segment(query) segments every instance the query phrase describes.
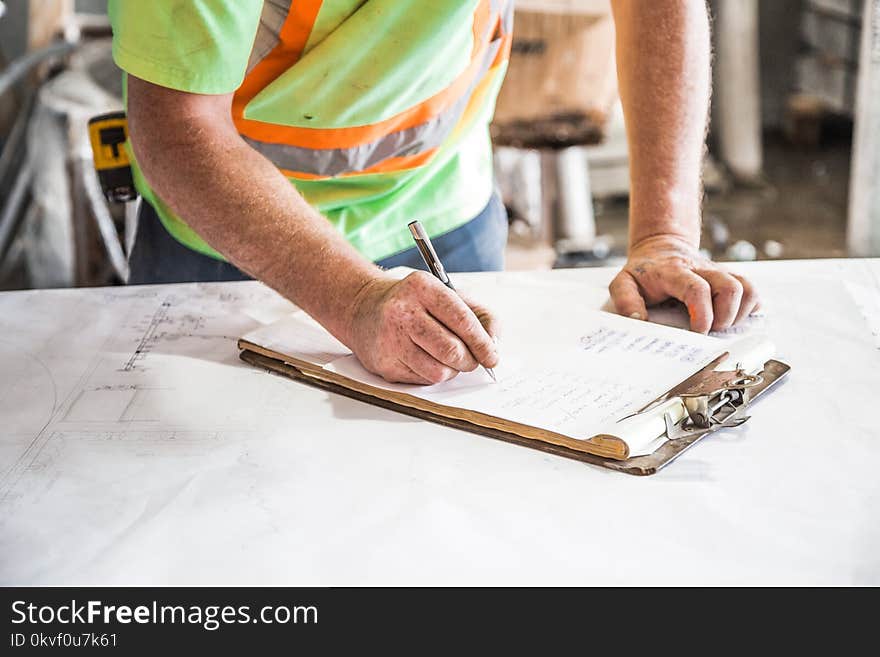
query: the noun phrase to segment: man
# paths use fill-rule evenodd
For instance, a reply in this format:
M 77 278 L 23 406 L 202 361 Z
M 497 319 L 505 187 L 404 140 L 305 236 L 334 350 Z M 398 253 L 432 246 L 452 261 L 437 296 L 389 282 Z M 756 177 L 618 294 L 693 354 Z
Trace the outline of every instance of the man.
M 493 189 L 489 124 L 510 48 L 513 0 L 151 0 L 110 0 L 115 62 L 127 73 L 127 106 L 136 180 L 146 202 L 131 259 L 132 282 L 236 279 L 248 273 L 298 304 L 352 350 L 367 368 L 391 381 L 431 384 L 498 361 L 494 321 L 489 311 L 471 300 L 463 301 L 425 273 L 397 280 L 375 265 L 419 264 L 405 225 L 417 217 L 435 239 L 441 260 L 452 270 L 499 269 L 506 237 L 505 216 Z M 701 195 L 700 174 L 710 89 L 710 43 L 705 4 L 691 0 L 617 0 L 612 3 L 617 32 L 619 77 L 631 155 L 630 245 L 628 263 L 610 285 L 618 312 L 645 320 L 647 305 L 673 296 L 686 304 L 695 331 L 725 328 L 754 309 L 758 301 L 751 285 L 698 255 Z

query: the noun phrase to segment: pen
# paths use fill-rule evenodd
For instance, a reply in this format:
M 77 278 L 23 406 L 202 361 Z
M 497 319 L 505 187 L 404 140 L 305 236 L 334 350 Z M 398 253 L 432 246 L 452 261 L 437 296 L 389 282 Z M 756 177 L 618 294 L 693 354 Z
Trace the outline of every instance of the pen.
M 426 232 L 419 222 L 416 219 L 408 224 L 409 229 L 415 241 L 417 247 L 425 263 L 432 274 L 451 290 L 457 293 Z M 483 366 L 485 370 L 493 380 L 497 382 L 497 378 L 492 368 Z

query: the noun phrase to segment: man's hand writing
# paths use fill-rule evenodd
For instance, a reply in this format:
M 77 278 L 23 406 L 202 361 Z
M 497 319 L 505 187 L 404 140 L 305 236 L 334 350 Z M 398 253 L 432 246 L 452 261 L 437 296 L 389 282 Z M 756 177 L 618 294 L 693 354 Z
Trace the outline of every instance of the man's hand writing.
M 366 368 L 392 382 L 432 384 L 451 379 L 460 372 L 471 371 L 479 366 L 494 367 L 499 361 L 494 337 L 496 333 L 495 320 L 486 309 L 470 300 L 466 301 L 427 272 L 415 272 L 400 280 L 382 276 L 369 284 L 357 295 L 348 345 Z

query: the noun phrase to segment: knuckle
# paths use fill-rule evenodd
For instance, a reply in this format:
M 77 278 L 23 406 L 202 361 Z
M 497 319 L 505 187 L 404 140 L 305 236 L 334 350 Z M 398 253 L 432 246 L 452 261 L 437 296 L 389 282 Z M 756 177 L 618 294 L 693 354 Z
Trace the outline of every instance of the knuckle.
M 701 297 L 706 297 L 711 294 L 711 288 L 708 282 L 703 279 L 697 279 L 689 282 L 686 286 L 685 291 L 685 295 L 688 300 L 700 300 Z
M 676 253 L 667 256 L 660 264 L 660 266 L 672 272 L 681 271 L 690 271 L 693 269 L 694 263 L 689 257 Z
M 730 281 L 726 281 L 717 291 L 718 294 L 728 298 L 733 298 L 742 296 L 743 290 L 741 283 L 735 279 L 731 279 Z
M 473 354 L 479 362 L 492 366 L 493 362 L 497 361 L 497 355 L 492 344 L 482 341 L 481 341 L 473 346 Z
M 735 279 L 741 286 L 745 292 L 753 292 L 754 288 L 750 280 L 744 277 L 736 276 Z
M 473 330 L 472 321 L 471 323 L 472 314 L 470 310 L 466 308 L 456 308 L 453 313 L 452 318 L 456 325 L 468 330 Z
M 480 353 L 481 357 L 487 357 L 491 355 L 495 350 L 495 346 L 494 342 L 489 339 L 480 339 L 476 341 L 475 347 Z
M 433 279 L 431 275 L 423 271 L 415 271 L 406 276 L 404 283 L 415 290 L 420 291 L 428 288 Z
M 755 291 L 752 287 L 743 284 L 742 297 L 742 304 L 748 304 L 756 302 L 758 299 L 757 293 Z
M 451 341 L 444 344 L 441 350 L 442 360 L 448 363 L 457 363 L 465 359 L 464 349 L 459 345 Z
M 432 383 L 440 383 L 450 378 L 450 369 L 435 365 L 431 365 L 427 373 L 427 379 Z

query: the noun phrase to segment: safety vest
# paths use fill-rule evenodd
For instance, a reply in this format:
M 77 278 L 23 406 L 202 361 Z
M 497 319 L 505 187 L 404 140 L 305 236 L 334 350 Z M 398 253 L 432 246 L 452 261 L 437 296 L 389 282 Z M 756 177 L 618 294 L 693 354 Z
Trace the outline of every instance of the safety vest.
M 506 62 L 510 50 L 514 0 L 478 0 L 471 19 L 473 40 L 468 65 L 448 85 L 431 96 L 388 117 L 363 125 L 339 127 L 310 127 L 302 124 L 314 118 L 304 111 L 300 125 L 285 125 L 256 118 L 261 112 L 251 111 L 251 104 L 281 76 L 296 78 L 309 64 L 309 53 L 304 53 L 322 5 L 336 0 L 283 0 L 279 2 L 267 2 L 246 76 L 233 101 L 233 118 L 239 132 L 250 145 L 269 159 L 289 178 L 305 180 L 395 171 L 421 166 L 428 162 L 456 127 L 467 122 L 469 112 L 483 100 L 488 72 Z M 411 8 L 407 13 L 393 12 L 388 16 L 387 34 L 408 27 L 394 25 L 395 21 L 411 24 L 415 13 Z M 399 52 L 399 60 L 411 65 L 412 53 Z M 335 83 L 332 74 L 322 82 L 332 91 Z M 357 10 L 370 10 L 369 3 L 350 3 L 359 6 Z M 358 44 L 352 44 L 352 56 L 357 56 Z M 447 2 L 438 4 L 461 5 L 466 3 Z M 275 41 L 267 50 L 266 41 Z

